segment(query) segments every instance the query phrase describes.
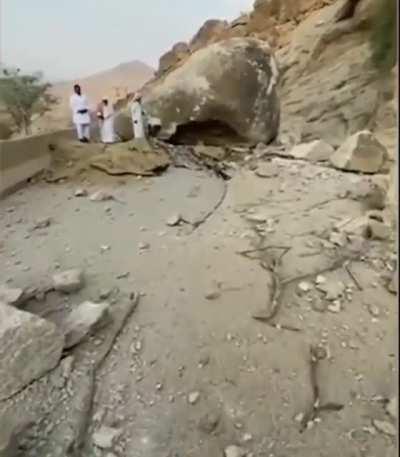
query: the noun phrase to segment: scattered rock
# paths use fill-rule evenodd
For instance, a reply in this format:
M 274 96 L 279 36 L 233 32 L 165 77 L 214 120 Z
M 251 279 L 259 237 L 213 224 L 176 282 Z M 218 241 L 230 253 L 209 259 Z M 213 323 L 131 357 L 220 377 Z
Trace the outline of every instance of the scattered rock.
M 73 269 L 62 272 L 53 275 L 53 283 L 55 290 L 65 293 L 71 293 L 79 291 L 84 285 L 84 278 L 83 271 L 78 269 Z
M 99 299 L 102 300 L 106 300 L 113 294 L 114 290 L 113 288 L 108 288 L 110 289 L 102 289 L 99 294 Z
M 308 143 L 304 143 L 297 145 L 290 151 L 290 155 L 298 159 L 303 159 L 308 160 L 313 162 L 324 161 L 328 161 L 334 152 L 334 148 L 329 144 L 324 141 L 320 140 L 316 140 Z
M 199 429 L 205 433 L 209 434 L 213 433 L 218 426 L 218 425 L 220 421 L 220 415 L 218 414 L 212 413 L 208 413 L 202 417 L 199 422 Z
M 340 312 L 342 308 L 341 303 L 339 300 L 335 300 L 333 303 L 328 305 L 327 309 L 332 313 L 336 314 Z
M 325 293 L 325 297 L 326 299 L 331 301 L 336 300 L 341 297 L 342 297 L 345 291 L 345 286 L 342 282 L 338 282 L 333 280 L 328 280 L 324 283 L 320 284 L 317 285 L 317 289 Z
M 386 421 L 377 420 L 375 418 L 372 422 L 374 427 L 380 432 L 389 436 L 393 436 L 393 437 L 397 436 L 397 430 L 395 426 L 391 423 Z
M 213 290 L 206 293 L 205 296 L 206 299 L 211 301 L 220 298 L 221 294 L 219 291 Z
M 365 130 L 357 133 L 349 137 L 335 153 L 331 156 L 330 161 L 334 167 L 343 170 L 367 173 L 376 173 L 381 170 L 388 155 L 386 149 L 374 136 L 370 131 Z
M 225 156 L 226 156 L 226 152 L 224 148 L 216 146 L 209 146 L 199 145 L 194 147 L 194 152 L 199 155 L 202 156 L 216 160 L 220 161 L 224 160 Z
M 65 335 L 65 349 L 68 349 L 78 344 L 91 333 L 108 324 L 110 320 L 110 315 L 109 310 L 111 306 L 107 303 L 95 303 L 87 301 L 78 306 L 77 308 L 70 313 L 62 325 Z
M 109 427 L 105 426 L 101 426 L 101 428 L 94 432 L 93 437 L 93 442 L 95 446 L 101 449 L 108 449 L 112 448 L 116 441 L 120 437 L 122 430 Z
M 369 312 L 372 316 L 376 318 L 380 316 L 380 309 L 377 305 L 371 304 L 367 304 L 367 307 Z
M 81 189 L 77 189 L 74 194 L 75 197 L 84 197 L 88 196 L 88 193 L 86 189 L 79 188 Z
M 113 195 L 105 191 L 101 190 L 99 190 L 91 195 L 89 198 L 90 201 L 95 202 L 100 202 L 109 201 L 114 199 Z
M 138 247 L 140 251 L 148 250 L 150 248 L 150 244 L 145 242 L 139 242 Z
M 398 401 L 397 397 L 394 397 L 390 399 L 386 407 L 386 411 L 392 419 L 397 421 L 398 417 Z
M 62 375 L 64 379 L 68 379 L 70 376 L 73 370 L 74 362 L 74 357 L 72 356 L 67 356 L 69 357 L 65 357 L 61 362 L 61 367 Z
M 249 213 L 246 217 L 247 220 L 251 222 L 262 223 L 266 222 L 269 216 L 261 212 L 258 213 L 250 214 Z
M 391 229 L 389 226 L 382 222 L 369 218 L 368 226 L 367 231 L 367 237 L 372 239 L 375 240 L 386 240 L 390 238 L 391 234 Z
M 11 288 L 6 285 L 0 285 L 0 303 L 3 303 L 8 305 L 17 306 L 20 304 L 20 301 L 23 297 L 23 290 L 18 288 Z
M 247 443 L 248 442 L 252 441 L 253 440 L 253 436 L 249 433 L 245 433 L 242 438 L 243 442 Z
M 53 323 L 29 313 L 4 304 L 0 304 L 0 401 L 8 398 L 29 384 L 54 368 L 60 360 L 64 344 L 64 338 L 62 334 Z
M 234 445 L 230 445 L 225 448 L 224 453 L 225 457 L 245 457 L 246 453 L 246 451 L 242 448 L 238 446 Z
M 32 231 L 42 229 L 49 227 L 52 223 L 53 221 L 51 217 L 47 217 L 47 218 L 42 219 L 35 222 L 32 228 Z
M 195 392 L 191 392 L 188 396 L 188 402 L 192 405 L 196 404 L 200 398 L 200 392 L 196 391 Z
M 279 167 L 273 162 L 266 162 L 261 164 L 260 164 L 255 171 L 255 173 L 258 177 L 265 178 L 270 178 L 277 177 L 279 174 Z
M 168 218 L 167 222 L 166 220 L 166 225 L 173 227 L 179 225 L 182 220 L 182 216 L 178 213 L 177 213 Z
M 298 290 L 303 293 L 307 293 L 311 291 L 313 288 L 312 284 L 303 281 L 298 284 Z

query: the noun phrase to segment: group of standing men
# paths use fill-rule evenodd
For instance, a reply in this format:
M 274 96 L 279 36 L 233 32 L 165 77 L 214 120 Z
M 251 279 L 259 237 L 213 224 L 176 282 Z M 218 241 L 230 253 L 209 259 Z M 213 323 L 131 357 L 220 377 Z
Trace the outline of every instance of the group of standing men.
M 74 92 L 70 99 L 70 106 L 72 111 L 73 121 L 77 132 L 78 140 L 83 143 L 89 143 L 91 130 L 91 113 L 88 100 L 82 92 L 80 85 L 76 84 L 74 87 Z M 97 109 L 96 115 L 99 121 L 101 141 L 106 144 L 110 144 L 116 142 L 117 140 L 114 128 L 114 107 L 109 99 L 106 95 L 102 100 Z M 140 93 L 136 93 L 131 106 L 131 113 L 134 136 L 136 138 L 144 138 L 146 135 L 146 115 L 141 103 L 142 98 Z

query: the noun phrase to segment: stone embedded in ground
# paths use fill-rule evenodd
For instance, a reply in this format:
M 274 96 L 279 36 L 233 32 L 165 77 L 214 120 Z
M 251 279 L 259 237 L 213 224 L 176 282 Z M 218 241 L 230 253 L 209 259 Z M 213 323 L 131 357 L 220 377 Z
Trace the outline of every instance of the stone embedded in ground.
M 122 430 L 106 426 L 101 426 L 98 430 L 93 433 L 92 439 L 95 446 L 101 449 L 111 449 L 115 444 L 115 443 L 122 433 Z
M 18 288 L 11 288 L 6 285 L 0 285 L 0 303 L 3 303 L 9 305 L 18 306 L 19 303 L 23 296 L 23 290 Z
M 312 284 L 303 281 L 298 284 L 298 290 L 303 293 L 305 293 L 310 292 L 313 288 Z
M 227 446 L 224 451 L 224 456 L 227 457 L 245 457 L 246 453 L 246 451 L 242 448 L 238 446 L 234 445 L 229 445 L 231 446 Z
M 349 137 L 335 153 L 330 158 L 331 164 L 336 168 L 348 171 L 353 171 L 367 173 L 376 173 L 381 170 L 388 155 L 386 148 L 378 141 L 370 131 L 365 130 L 357 133 Z
M 192 405 L 196 404 L 200 398 L 200 392 L 196 391 L 197 392 L 191 392 L 188 396 L 188 402 Z
M 393 436 L 393 437 L 397 436 L 397 429 L 392 423 L 385 421 L 377 420 L 373 420 L 373 424 L 376 429 L 382 433 L 389 436 Z
M 325 161 L 329 160 L 335 150 L 332 146 L 324 141 L 320 140 L 316 140 L 308 143 L 304 143 L 294 146 L 290 152 L 290 155 L 298 159 L 303 159 L 308 160 L 312 162 Z
M 218 425 L 220 421 L 220 415 L 215 413 L 207 413 L 200 419 L 199 424 L 199 429 L 205 433 L 209 434 L 213 433 L 218 426 Z
M 215 290 L 210 290 L 212 291 L 208 291 L 205 295 L 205 298 L 210 301 L 215 300 L 219 298 L 220 298 L 221 294 L 220 292 Z
M 262 223 L 266 222 L 268 218 L 268 217 L 265 213 L 259 212 L 260 213 L 255 213 L 246 215 L 246 219 L 251 222 Z
M 59 363 L 64 345 L 64 338 L 61 332 L 53 323 L 34 315 L 0 303 L 0 401 L 8 398 L 19 391 L 51 370 Z
M 68 270 L 53 275 L 53 285 L 55 290 L 66 293 L 71 293 L 79 291 L 84 285 L 84 275 L 82 270 L 78 269 L 74 269 Z
M 62 324 L 65 335 L 65 349 L 68 349 L 78 344 L 93 332 L 107 325 L 110 321 L 110 315 L 109 310 L 111 306 L 107 303 L 95 303 L 87 301 L 80 305 L 70 313 Z
M 148 250 L 150 248 L 150 244 L 145 242 L 139 242 L 138 246 L 139 250 L 144 251 L 144 250 Z
M 179 225 L 182 220 L 182 216 L 178 213 L 176 213 L 169 217 L 166 223 L 168 226 L 173 227 Z

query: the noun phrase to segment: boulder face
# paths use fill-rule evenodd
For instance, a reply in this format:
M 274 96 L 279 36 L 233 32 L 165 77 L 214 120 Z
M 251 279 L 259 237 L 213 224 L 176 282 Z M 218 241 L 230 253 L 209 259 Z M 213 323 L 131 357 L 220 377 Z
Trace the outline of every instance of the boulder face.
M 357 133 L 348 138 L 343 144 L 330 158 L 332 165 L 336 168 L 348 171 L 353 171 L 367 173 L 376 173 L 381 170 L 387 158 L 387 153 L 386 149 L 374 136 L 371 132 L 365 130 Z
M 228 26 L 228 22 L 224 21 L 213 19 L 206 21 L 192 39 L 190 43 L 190 49 L 192 53 L 199 49 L 204 47 L 213 42 L 213 40 L 219 36 Z
M 180 42 L 175 44 L 172 49 L 160 57 L 159 62 L 159 67 L 156 76 L 161 76 L 179 64 L 179 62 L 190 54 L 190 49 L 188 45 L 184 42 Z
M 208 46 L 196 52 L 180 67 L 166 76 L 163 80 L 155 82 L 145 95 L 143 102 L 148 112 L 162 120 L 162 126 L 159 136 L 164 139 L 171 140 L 178 143 L 185 142 L 185 133 L 194 128 L 199 141 L 204 140 L 209 132 L 214 130 L 213 134 L 227 136 L 244 141 L 270 143 L 276 136 L 279 128 L 280 114 L 280 106 L 276 88 L 279 77 L 279 73 L 276 61 L 268 44 L 256 39 L 234 38 Z

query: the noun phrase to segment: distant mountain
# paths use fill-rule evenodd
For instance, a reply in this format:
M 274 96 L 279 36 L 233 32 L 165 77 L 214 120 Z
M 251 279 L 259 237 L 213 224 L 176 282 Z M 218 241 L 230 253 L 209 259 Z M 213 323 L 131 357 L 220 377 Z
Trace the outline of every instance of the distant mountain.
M 93 109 L 101 100 L 102 96 L 107 96 L 114 102 L 130 93 L 139 89 L 154 75 L 154 69 L 142 62 L 135 60 L 127 63 L 123 63 L 111 69 L 93 74 L 93 75 L 72 81 L 55 83 L 50 91 L 59 99 L 59 103 L 55 106 L 51 112 L 35 122 L 35 127 L 42 131 L 47 130 L 61 129 L 67 127 L 70 123 L 71 116 L 69 105 L 69 100 L 74 84 L 77 83 L 81 85 L 82 91 L 86 94 Z

